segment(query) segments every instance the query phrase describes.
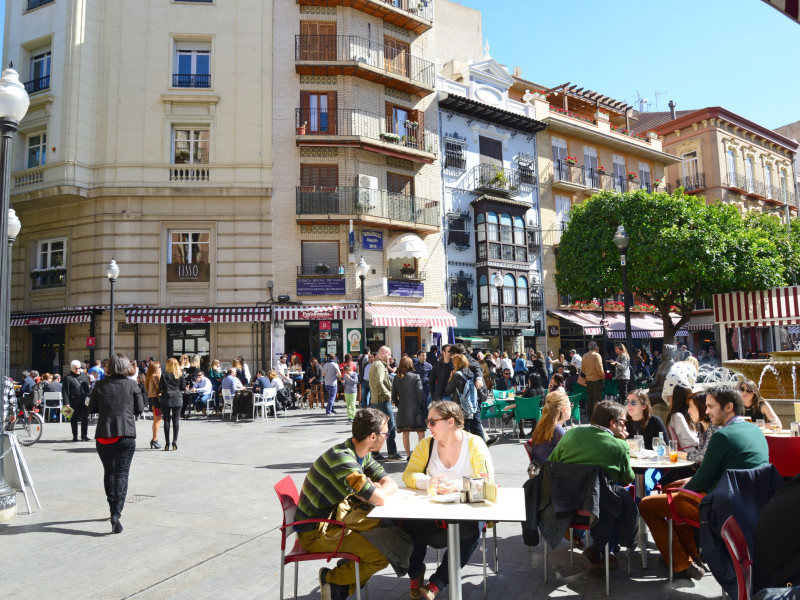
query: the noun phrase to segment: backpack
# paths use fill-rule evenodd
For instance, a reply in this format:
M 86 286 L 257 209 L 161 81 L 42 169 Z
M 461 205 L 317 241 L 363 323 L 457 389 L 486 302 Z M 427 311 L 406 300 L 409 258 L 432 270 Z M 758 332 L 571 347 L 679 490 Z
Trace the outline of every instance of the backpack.
M 478 412 L 478 397 L 477 390 L 475 386 L 473 378 L 467 378 L 460 374 L 465 380 L 465 384 L 460 396 L 460 405 L 466 416 L 469 415 L 473 415 Z

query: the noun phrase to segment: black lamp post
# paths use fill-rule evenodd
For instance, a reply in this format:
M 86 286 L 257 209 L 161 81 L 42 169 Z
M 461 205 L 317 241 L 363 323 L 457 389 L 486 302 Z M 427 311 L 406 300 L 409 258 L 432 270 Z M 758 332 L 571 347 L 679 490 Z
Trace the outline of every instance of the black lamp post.
M 625 322 L 626 348 L 629 352 L 632 350 L 631 339 L 630 302 L 628 284 L 626 260 L 626 253 L 630 243 L 630 236 L 620 224 L 613 238 L 614 243 L 620 253 L 621 259 L 621 271 L 623 287 L 624 308 Z
M 10 304 L 10 249 L 14 239 L 19 232 L 19 219 L 14 223 L 9 222 L 10 210 L 10 164 L 13 135 L 19 129 L 19 123 L 29 108 L 29 98 L 14 69 L 5 69 L 0 78 L 0 241 L 4 233 L 8 238 L 8 244 L 0 244 L 0 283 L 3 287 L 0 304 L 0 392 L 3 396 L 0 400 L 0 442 L 0 456 L 5 451 L 5 438 L 3 434 L 8 417 L 9 408 L 5 385 L 9 374 Z M 7 483 L 4 476 L 3 462 L 0 458 L 0 521 L 11 520 L 16 514 L 16 493 Z
M 362 355 L 367 352 L 366 333 L 366 311 L 365 307 L 366 303 L 365 296 L 365 278 L 369 271 L 369 265 L 364 261 L 363 257 L 361 257 L 356 267 L 356 273 L 360 280 L 361 286 L 361 347 Z
M 110 263 L 106 266 L 106 275 L 110 282 L 110 322 L 109 345 L 109 357 L 113 356 L 115 352 L 114 341 L 114 314 L 115 310 L 114 297 L 114 289 L 115 283 L 120 273 L 120 269 L 113 258 Z
M 499 321 L 499 347 L 501 358 L 504 351 L 503 328 L 503 277 L 498 271 L 492 276 L 492 281 L 498 292 L 499 309 L 498 313 Z

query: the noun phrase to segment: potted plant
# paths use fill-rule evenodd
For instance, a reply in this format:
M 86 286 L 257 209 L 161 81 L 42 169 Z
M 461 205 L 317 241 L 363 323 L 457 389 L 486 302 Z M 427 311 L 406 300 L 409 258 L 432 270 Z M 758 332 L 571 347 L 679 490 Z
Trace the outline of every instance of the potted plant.
M 415 271 L 415 267 L 413 264 L 405 263 L 404 263 L 402 268 L 400 270 L 401 274 L 406 275 L 414 275 Z
M 659 187 L 662 183 L 662 179 L 654 179 L 652 183 L 653 187 L 655 188 Z
M 307 121 L 297 128 L 297 135 L 306 135 L 307 127 Z
M 606 171 L 604 166 L 598 166 L 597 168 L 596 166 L 596 171 L 601 173 L 605 173 Z
M 399 143 L 401 139 L 398 134 L 390 133 L 380 133 L 381 140 L 393 143 Z
M 321 274 L 329 273 L 330 269 L 329 265 L 320 263 L 319 264 L 315 266 L 315 272 Z
M 658 139 L 658 135 L 655 131 L 651 130 L 650 130 L 645 133 L 647 133 L 647 137 L 652 140 Z
M 564 162 L 570 165 L 576 165 L 577 163 L 577 158 L 575 157 L 567 156 Z
M 503 170 L 496 168 L 493 173 L 489 180 L 489 184 L 495 187 L 504 189 L 508 187 L 508 180 Z
M 627 172 L 627 176 L 628 180 L 636 180 L 638 175 L 634 172 Z

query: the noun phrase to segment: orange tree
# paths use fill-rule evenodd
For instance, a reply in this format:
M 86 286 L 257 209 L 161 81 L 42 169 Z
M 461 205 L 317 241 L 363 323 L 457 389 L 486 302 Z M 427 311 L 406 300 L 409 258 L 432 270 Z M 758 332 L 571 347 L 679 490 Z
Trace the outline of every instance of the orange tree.
M 623 193 L 603 192 L 574 207 L 559 243 L 555 280 L 560 294 L 568 294 L 578 301 L 606 297 L 621 290 L 620 257 L 612 238 L 620 223 L 631 237 L 627 260 L 630 291 L 639 295 L 655 306 L 662 316 L 665 342 L 673 344 L 675 332 L 688 322 L 697 302 L 716 293 L 764 289 L 789 283 L 800 271 L 800 225 L 792 228 L 791 235 L 775 216 L 761 214 L 743 217 L 734 205 L 718 203 L 707 205 L 704 199 L 687 195 L 680 189 L 671 194 L 640 191 Z M 671 311 L 681 316 L 675 324 L 669 316 Z

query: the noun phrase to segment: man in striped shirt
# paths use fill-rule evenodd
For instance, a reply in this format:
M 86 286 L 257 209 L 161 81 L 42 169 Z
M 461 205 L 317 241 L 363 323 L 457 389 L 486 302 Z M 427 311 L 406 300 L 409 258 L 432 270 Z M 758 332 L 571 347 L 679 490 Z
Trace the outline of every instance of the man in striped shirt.
M 378 410 L 368 408 L 357 411 L 352 426 L 352 438 L 332 447 L 317 459 L 309 470 L 300 492 L 295 520 L 330 518 L 331 513 L 341 500 L 353 494 L 375 505 L 383 505 L 387 497 L 397 491 L 397 485 L 372 456 L 371 452 L 379 452 L 389 432 L 387 426 L 388 416 Z M 385 556 L 356 531 L 348 531 L 338 551 L 353 554 L 360 558 L 360 587 L 373 575 L 390 564 Z M 355 564 L 351 561 L 347 561 L 336 569 L 321 568 L 319 575 L 322 600 L 343 600 L 355 592 Z M 307 552 L 333 552 L 339 543 L 338 535 L 325 537 L 320 522 L 295 526 L 301 546 Z

